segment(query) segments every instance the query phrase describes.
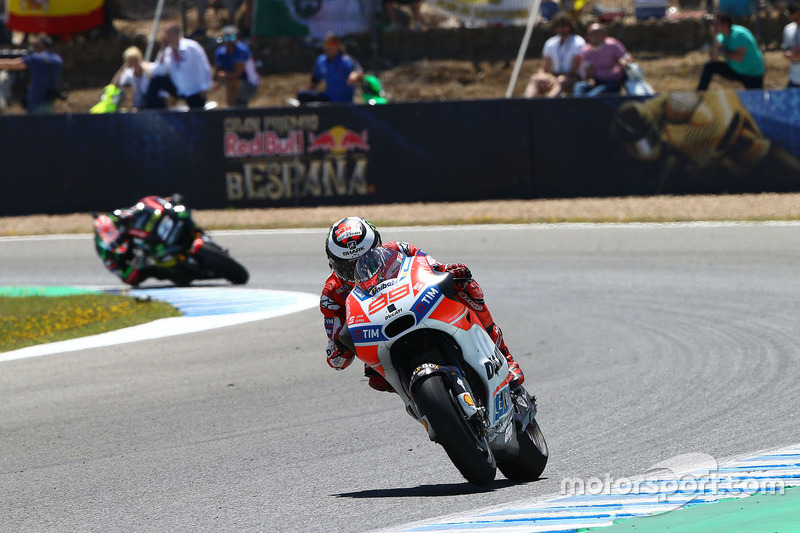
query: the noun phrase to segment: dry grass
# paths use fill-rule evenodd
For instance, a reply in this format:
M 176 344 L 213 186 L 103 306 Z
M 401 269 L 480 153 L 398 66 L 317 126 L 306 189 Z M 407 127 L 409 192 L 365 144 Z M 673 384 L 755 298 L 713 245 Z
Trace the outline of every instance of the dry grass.
M 383 205 L 337 206 L 293 208 L 222 210 L 195 210 L 194 215 L 199 225 L 207 229 L 259 229 L 305 227 L 326 228 L 335 220 L 350 214 L 367 217 L 382 226 L 450 224 L 585 222 L 640 222 L 757 220 L 800 220 L 800 194 L 763 194 L 671 196 L 604 198 L 515 200 L 426 204 L 418 203 Z M 63 233 L 92 233 L 92 219 L 86 214 L 67 215 L 39 215 L 0 218 L 0 234 L 4 236 Z
M 381 73 L 381 78 L 391 100 L 395 102 L 455 100 L 462 99 L 504 99 L 514 65 L 504 61 L 474 63 L 469 60 L 423 60 L 387 69 Z M 707 57 L 707 52 L 695 51 L 682 56 L 643 54 L 635 58 L 644 70 L 647 81 L 659 92 L 682 90 L 694 90 Z M 251 107 L 287 107 L 286 99 L 308 84 L 308 72 L 264 74 L 257 94 L 251 103 Z M 765 51 L 767 70 L 764 86 L 768 89 L 783 89 L 788 77 L 788 64 L 781 51 Z M 98 101 L 103 88 L 98 87 L 70 91 L 68 102 L 59 102 L 59 111 L 85 112 Z M 521 97 L 528 79 L 539 67 L 540 59 L 524 60 L 513 96 Z M 741 85 L 716 77 L 710 88 L 724 88 L 741 89 Z M 221 88 L 209 93 L 209 99 L 216 101 L 224 108 L 224 95 Z

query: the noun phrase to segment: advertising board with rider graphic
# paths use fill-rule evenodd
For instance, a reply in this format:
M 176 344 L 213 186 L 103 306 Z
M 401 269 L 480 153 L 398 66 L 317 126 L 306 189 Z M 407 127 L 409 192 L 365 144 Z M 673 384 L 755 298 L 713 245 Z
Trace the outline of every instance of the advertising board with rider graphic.
M 733 91 L 716 90 L 699 93 L 694 91 L 664 93 L 642 101 L 633 100 L 622 103 L 613 115 L 610 131 L 629 157 L 631 170 L 638 170 L 648 175 L 648 182 L 660 190 L 683 190 L 715 183 L 744 188 L 756 186 L 784 188 L 800 184 L 800 161 L 788 149 L 793 144 L 775 129 L 785 119 L 770 112 L 765 116 L 765 108 L 747 92 L 743 97 Z M 778 98 L 777 105 L 781 105 L 782 98 Z M 770 131 L 773 140 L 764 131 Z M 756 116 L 760 117 L 763 130 Z
M 359 105 L 323 105 L 297 108 L 227 109 L 216 111 L 49 115 L 32 122 L 26 116 L 4 116 L 0 135 L 5 193 L 0 199 L 0 216 L 100 211 L 149 194 L 168 195 L 181 190 L 195 209 L 245 208 L 390 203 L 645 195 L 800 191 L 800 91 L 754 91 L 677 92 L 642 98 L 511 99 Z

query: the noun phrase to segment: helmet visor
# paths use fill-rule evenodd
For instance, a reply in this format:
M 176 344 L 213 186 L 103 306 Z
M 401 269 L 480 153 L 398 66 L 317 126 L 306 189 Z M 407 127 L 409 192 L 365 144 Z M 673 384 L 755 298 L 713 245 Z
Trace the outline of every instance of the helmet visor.
M 357 259 L 349 259 L 330 258 L 330 265 L 338 277 L 347 282 L 354 283 L 355 279 L 354 275 Z

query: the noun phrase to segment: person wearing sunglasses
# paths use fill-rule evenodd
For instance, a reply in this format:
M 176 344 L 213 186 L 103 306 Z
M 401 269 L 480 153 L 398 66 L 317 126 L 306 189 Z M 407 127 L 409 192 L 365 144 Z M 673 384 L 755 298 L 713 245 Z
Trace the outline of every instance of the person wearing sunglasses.
M 222 29 L 221 43 L 215 51 L 214 56 L 215 67 L 214 78 L 215 88 L 222 86 L 225 88 L 225 99 L 228 107 L 237 106 L 246 106 L 256 93 L 259 85 L 259 78 L 252 52 L 246 44 L 238 39 L 238 28 L 230 24 Z

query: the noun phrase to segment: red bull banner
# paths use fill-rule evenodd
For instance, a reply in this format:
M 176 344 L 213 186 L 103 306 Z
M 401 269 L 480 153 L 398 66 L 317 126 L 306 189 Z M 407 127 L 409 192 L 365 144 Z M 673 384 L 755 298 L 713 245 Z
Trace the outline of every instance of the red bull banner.
M 225 179 L 227 200 L 234 203 L 238 201 L 255 201 L 284 202 L 306 198 L 362 197 L 374 193 L 374 187 L 369 183 L 367 172 L 371 148 L 368 128 L 354 129 L 339 123 L 328 127 L 322 127 L 318 113 L 304 113 L 295 115 L 259 116 L 235 116 L 225 118 L 223 144 L 225 157 L 229 164 Z
M 104 0 L 7 0 L 8 15 L 6 25 L 10 30 L 28 33 L 44 33 L 55 35 L 80 33 L 101 25 L 104 21 L 103 14 Z

